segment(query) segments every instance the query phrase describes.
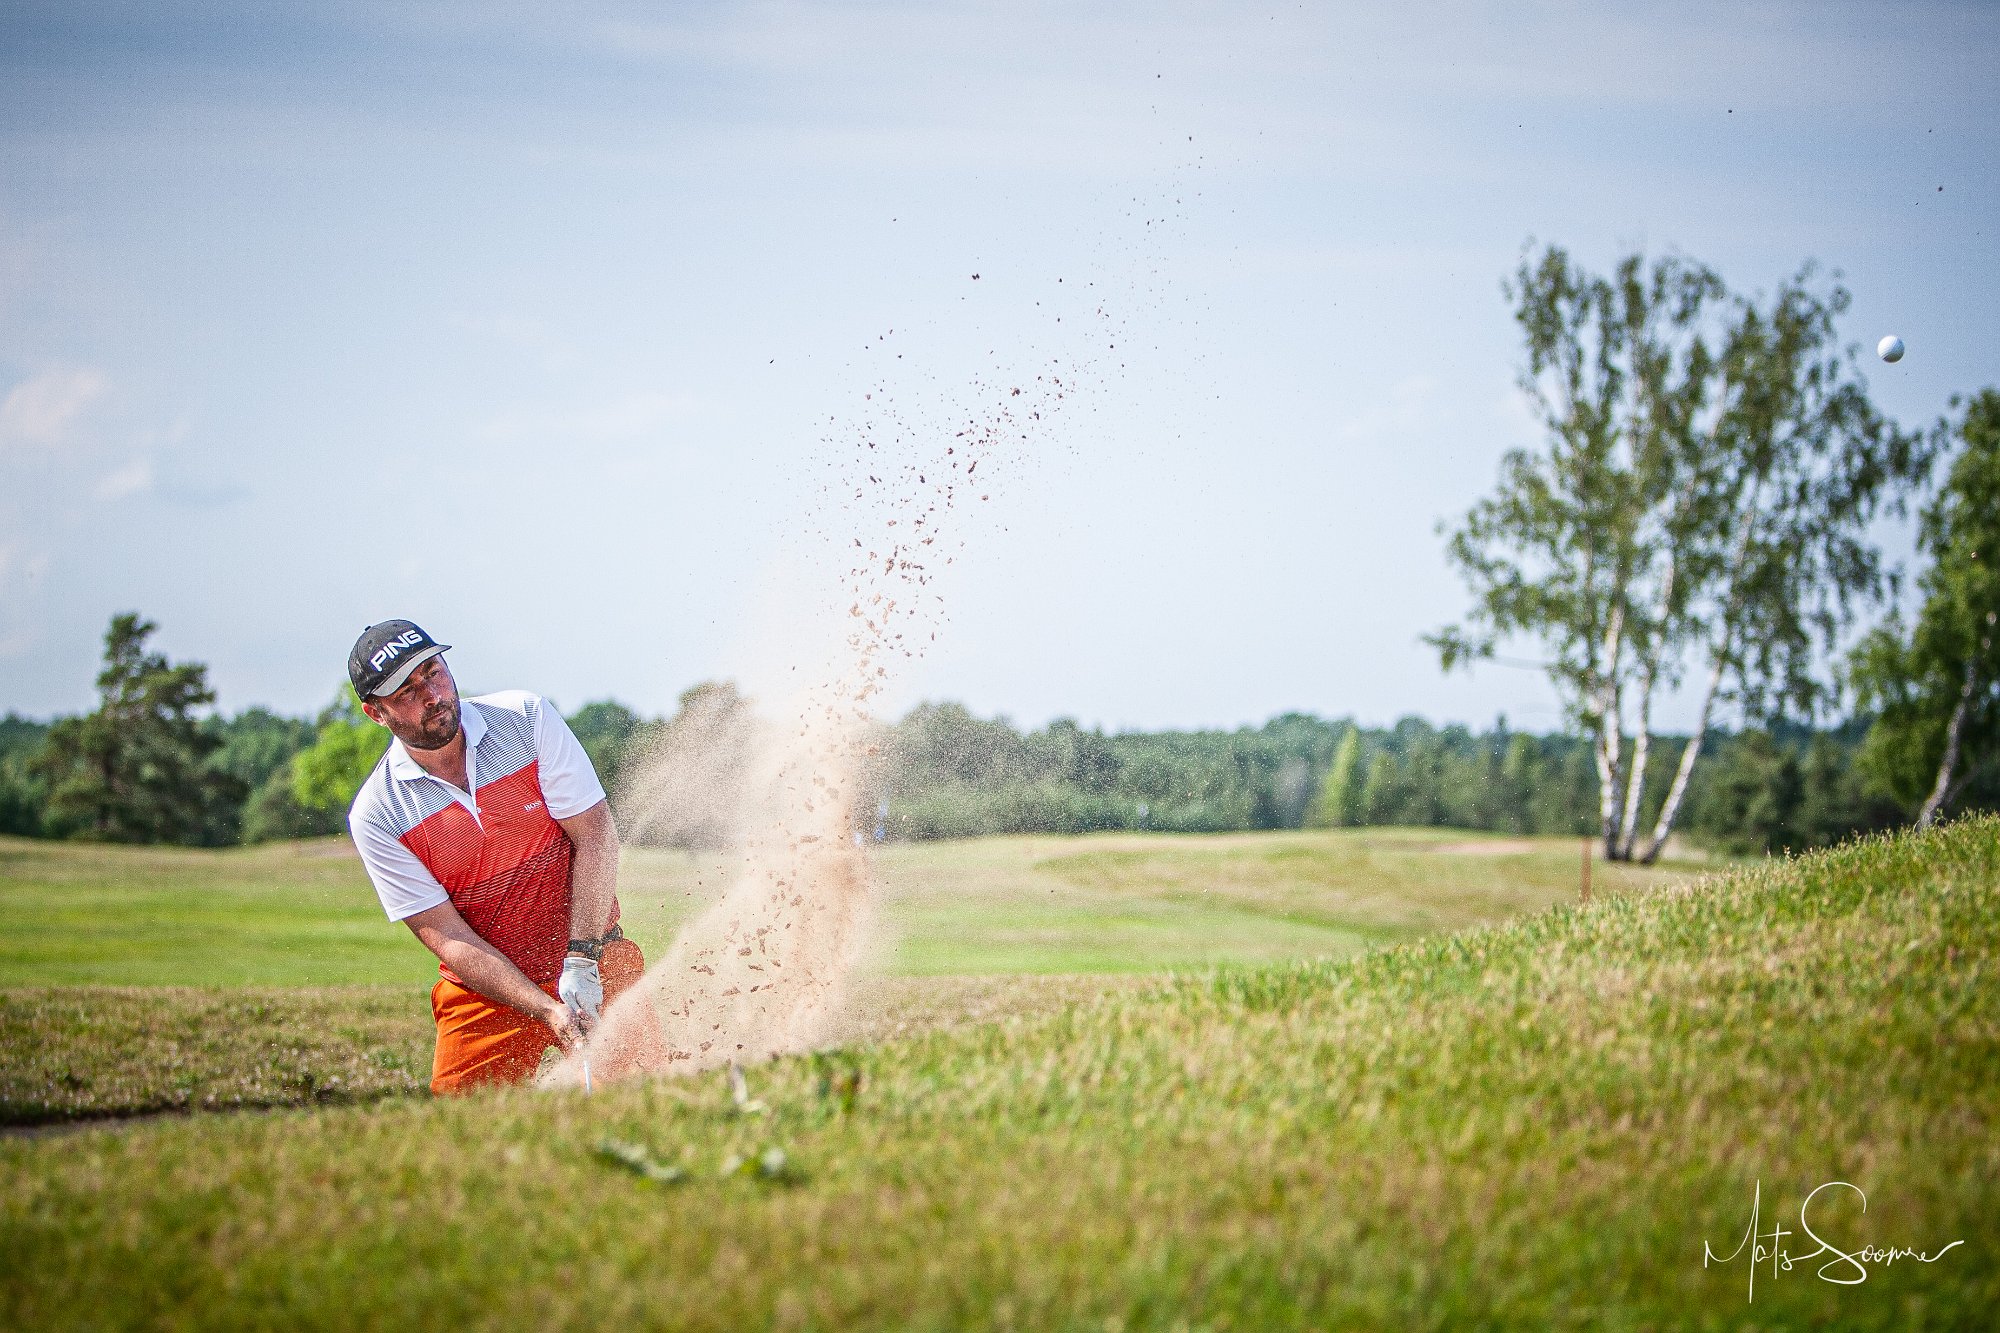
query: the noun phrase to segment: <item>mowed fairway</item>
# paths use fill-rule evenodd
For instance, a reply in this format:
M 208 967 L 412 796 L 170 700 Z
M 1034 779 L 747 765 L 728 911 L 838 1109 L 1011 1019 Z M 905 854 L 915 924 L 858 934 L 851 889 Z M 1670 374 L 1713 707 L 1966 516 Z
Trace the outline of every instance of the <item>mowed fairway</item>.
M 385 921 L 349 845 L 340 839 L 221 852 L 66 845 L 5 839 L 0 853 L 0 1124 L 186 1109 L 211 1110 L 354 1101 L 423 1092 L 431 1040 L 425 995 L 436 965 L 406 931 Z M 1347 956 L 1367 946 L 1538 911 L 1577 894 L 1578 846 L 1565 839 L 1483 839 L 1437 829 L 1212 835 L 1112 835 L 885 846 L 878 856 L 883 911 L 843 1040 L 864 1040 L 1072 1003 L 1117 989 L 1110 975 Z M 682 920 L 714 899 L 734 872 L 729 858 L 632 848 L 621 875 L 627 930 L 657 958 Z M 1658 883 L 1680 872 L 1597 868 L 1596 884 L 1606 891 Z
M 80 846 L 7 839 L 0 851 L 0 1123 L 26 1124 L 97 1116 L 357 1101 L 424 1090 L 431 1038 L 426 997 L 436 964 L 404 929 L 386 922 L 347 842 L 336 839 L 225 852 Z M 1005 838 L 881 848 L 882 914 L 842 1040 L 864 1040 L 1074 1003 L 1162 969 L 1344 957 L 1366 946 L 1537 911 L 1577 894 L 1578 845 L 1567 840 L 1479 840 L 1447 830 L 1369 830 L 1210 836 L 1110 835 L 1079 838 Z M 681 921 L 714 899 L 734 872 L 728 857 L 628 849 L 621 878 L 627 930 L 657 958 Z M 1679 872 L 1597 869 L 1604 890 L 1658 883 Z
M 1012 972 L 1124 972 L 1336 956 L 1437 930 L 1497 922 L 1577 896 L 1581 864 L 1576 841 L 1563 839 L 1496 839 L 1447 830 L 1370 830 L 1192 835 L 1105 834 L 1070 838 L 1017 837 L 893 847 L 881 857 L 891 941 L 884 959 L 890 970 L 908 974 Z M 1656 883 L 1688 869 L 1648 870 L 1596 867 L 1593 884 L 1606 892 Z
M 2000 1204 L 2000 820 L 1984 819 L 1682 885 L 1635 891 L 1334 959 L 1178 973 L 752 1070 L 756 1113 L 737 1112 L 719 1075 L 556 1095 L 522 1091 L 436 1102 L 413 1097 L 259 1115 L 197 1116 L 0 1142 L 0 1327 L 917 1328 L 1984 1327 L 2000 1300 L 1993 1226 Z M 1807 1192 L 1838 1179 L 1868 1191 L 1816 1204 L 1818 1232 L 1848 1253 L 1895 1245 L 1936 1259 L 1848 1265 L 1812 1253 L 1798 1222 Z M 1704 1242 L 1728 1254 L 1751 1222 L 1754 1197 L 1799 1265 L 1703 1264 Z
M 1493 840 L 1442 830 L 1357 830 L 1205 836 L 1124 834 L 1071 838 L 1007 838 L 884 847 L 877 858 L 885 910 L 872 968 L 892 974 L 1119 972 L 1348 954 L 1365 945 L 1533 912 L 1577 894 L 1578 844 L 1564 839 Z M 352 849 L 341 839 L 225 851 L 102 847 L 0 838 L 0 987 L 67 985 L 316 986 L 428 983 L 435 964 L 406 931 L 386 923 Z M 628 932 L 652 953 L 668 942 L 676 925 L 727 887 L 732 868 L 727 858 L 637 848 L 626 852 L 620 881 Z M 1688 867 L 1653 871 L 1598 867 L 1595 884 L 1605 892 L 1657 882 Z

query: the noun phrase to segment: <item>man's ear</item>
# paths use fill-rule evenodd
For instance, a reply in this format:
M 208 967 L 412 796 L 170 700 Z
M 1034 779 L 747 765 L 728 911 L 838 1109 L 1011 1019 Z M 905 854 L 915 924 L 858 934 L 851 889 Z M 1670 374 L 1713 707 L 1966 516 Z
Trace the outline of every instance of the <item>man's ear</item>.
M 371 720 L 379 725 L 388 726 L 382 713 L 376 705 L 366 700 L 362 700 L 360 704 L 362 712 Z

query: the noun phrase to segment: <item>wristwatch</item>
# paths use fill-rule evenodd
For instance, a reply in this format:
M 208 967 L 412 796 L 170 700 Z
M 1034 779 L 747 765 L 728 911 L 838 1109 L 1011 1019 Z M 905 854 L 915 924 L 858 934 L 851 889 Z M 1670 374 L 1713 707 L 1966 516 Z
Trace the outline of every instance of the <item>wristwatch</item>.
M 600 961 L 605 947 L 608 943 L 623 938 L 622 928 L 614 924 L 603 936 L 596 939 L 569 939 L 567 947 L 568 954 L 584 956 L 593 961 Z

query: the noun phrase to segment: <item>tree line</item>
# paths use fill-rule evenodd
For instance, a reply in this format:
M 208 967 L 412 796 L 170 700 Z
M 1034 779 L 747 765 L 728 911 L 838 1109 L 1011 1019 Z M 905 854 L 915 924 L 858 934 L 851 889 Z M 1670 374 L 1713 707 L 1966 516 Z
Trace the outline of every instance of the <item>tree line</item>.
M 1597 739 L 1515 731 L 1502 720 L 1484 731 L 1408 717 L 1387 728 L 1290 712 L 1255 728 L 1107 733 L 1063 719 L 1030 731 L 947 702 L 922 704 L 883 729 L 860 833 L 882 839 L 925 840 L 1006 834 L 1144 830 L 1191 833 L 1396 825 L 1457 827 L 1506 834 L 1590 835 L 1598 831 Z M 0 722 L 0 830 L 18 835 L 212 846 L 341 833 L 352 796 L 386 747 L 387 733 L 361 716 L 346 690 L 315 718 L 284 717 L 262 708 L 220 715 L 201 663 L 172 663 L 145 648 L 155 626 L 136 615 L 117 616 L 108 631 L 98 710 L 45 725 L 10 715 Z M 1686 788 L 1681 828 L 1695 843 L 1738 854 L 1806 849 L 1916 819 L 1928 794 L 1909 785 L 1904 750 L 1883 737 L 1901 726 L 1878 717 L 1821 730 L 1795 725 L 1708 734 L 1705 761 Z M 685 691 L 674 716 L 648 719 L 614 700 L 590 703 L 567 719 L 604 780 L 632 841 L 691 847 L 722 845 L 731 832 L 642 788 L 639 758 L 697 729 L 708 757 L 725 769 L 747 750 L 716 739 L 751 734 L 755 705 L 725 681 Z M 1654 737 L 1664 757 L 1640 803 L 1641 815 L 1656 817 L 1690 736 Z M 2000 807 L 2000 776 L 1987 764 L 1954 794 L 1963 806 Z

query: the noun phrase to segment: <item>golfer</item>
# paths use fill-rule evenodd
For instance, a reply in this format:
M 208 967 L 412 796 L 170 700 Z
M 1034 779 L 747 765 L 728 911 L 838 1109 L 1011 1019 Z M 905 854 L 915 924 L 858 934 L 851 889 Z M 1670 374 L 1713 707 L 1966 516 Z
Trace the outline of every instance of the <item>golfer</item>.
M 644 972 L 642 952 L 617 928 L 618 837 L 603 787 L 581 747 L 557 711 L 537 695 L 514 690 L 461 700 L 440 644 L 407 619 L 368 626 L 349 653 L 349 676 L 366 715 L 392 732 L 392 743 L 355 796 L 348 827 L 389 919 L 404 922 L 439 959 L 441 977 L 431 992 L 437 1035 L 431 1089 L 439 1094 L 528 1080 L 551 1043 L 571 1048 L 596 1024 L 607 995 L 613 999 Z M 637 1052 L 597 1052 L 599 1077 L 613 1077 L 637 1064 Z

